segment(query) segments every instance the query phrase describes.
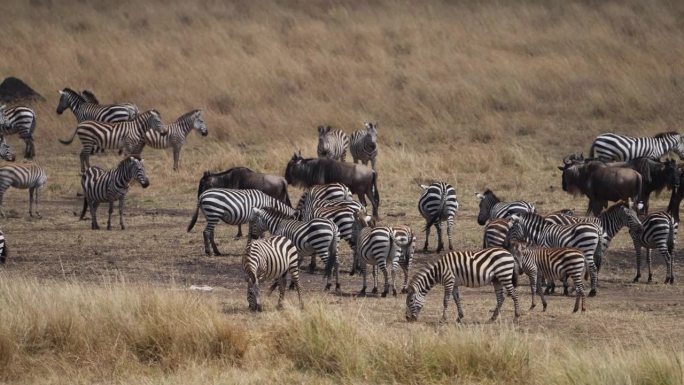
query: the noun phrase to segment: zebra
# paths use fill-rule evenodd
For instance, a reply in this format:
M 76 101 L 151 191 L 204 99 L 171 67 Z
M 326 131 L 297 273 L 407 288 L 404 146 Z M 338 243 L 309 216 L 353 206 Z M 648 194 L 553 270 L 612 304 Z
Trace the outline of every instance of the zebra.
M 640 157 L 659 159 L 670 151 L 674 152 L 684 161 L 684 140 L 678 132 L 664 132 L 651 137 L 634 137 L 611 133 L 602 134 L 595 138 L 590 149 L 590 158 L 595 158 L 606 162 L 615 161 L 628 161 Z
M 510 226 L 508 219 L 497 218 L 499 219 L 492 219 L 487 222 L 484 229 L 483 242 L 482 248 L 497 247 L 505 247 L 508 233 Z
M 285 294 L 286 276 L 289 274 L 294 287 L 297 291 L 300 307 L 304 307 L 301 296 L 301 289 L 299 280 L 298 259 L 297 249 L 290 240 L 282 236 L 272 236 L 265 239 L 248 239 L 248 244 L 242 260 L 242 266 L 248 286 L 248 303 L 251 311 L 261 311 L 262 307 L 260 303 L 259 288 L 259 281 L 274 279 L 269 294 L 277 287 L 279 287 L 278 309 L 282 308 L 282 304 Z
M 131 156 L 124 159 L 114 168 L 108 171 L 98 167 L 90 167 L 81 175 L 81 183 L 84 193 L 83 209 L 81 213 L 80 220 L 85 219 L 86 209 L 89 208 L 91 215 L 91 230 L 99 230 L 99 226 L 97 222 L 96 215 L 97 209 L 100 203 L 109 202 L 107 230 L 111 230 L 111 220 L 115 201 L 119 200 L 119 215 L 121 230 L 125 229 L 123 217 L 124 204 L 130 182 L 135 179 L 146 189 L 149 185 L 149 181 L 144 168 L 143 160 L 136 156 Z
M 370 160 L 372 169 L 376 170 L 376 160 L 378 151 L 377 144 L 377 123 L 366 122 L 363 129 L 358 130 L 352 133 L 350 143 L 349 150 L 355 164 L 359 160 L 366 166 Z
M 24 159 L 32 159 L 35 155 L 35 146 L 33 136 L 37 120 L 35 112 L 30 108 L 22 106 L 18 106 L 7 108 L 4 105 L 0 107 L 0 136 L 18 134 L 21 139 L 25 141 L 25 146 Z
M 581 308 L 584 313 L 585 309 L 585 297 L 582 280 L 585 267 L 585 260 L 584 255 L 581 250 L 573 248 L 552 248 L 532 247 L 528 248 L 523 242 L 514 242 L 509 249 L 524 273 L 529 277 L 532 299 L 530 310 L 536 307 L 535 298 L 535 294 L 538 293 L 541 299 L 543 307 L 543 311 L 546 311 L 547 305 L 541 286 L 541 278 L 545 278 L 550 281 L 568 277 L 573 280 L 576 290 L 576 299 L 573 312 L 578 312 L 581 303 Z
M 642 221 L 642 230 L 630 229 L 630 235 L 634 245 L 636 256 L 637 274 L 632 282 L 638 282 L 640 277 L 641 251 L 642 246 L 646 249 L 646 256 L 648 271 L 648 283 L 652 282 L 651 263 L 650 249 L 657 249 L 666 261 L 666 276 L 665 283 L 674 284 L 674 273 L 673 269 L 674 251 L 674 245 L 676 241 L 678 224 L 671 215 L 665 212 L 659 212 L 647 215 Z
M 544 217 L 535 213 L 526 213 L 522 214 L 513 214 L 509 219 L 510 228 L 508 234 L 508 241 L 524 241 L 546 247 L 568 247 L 581 249 L 585 257 L 585 262 L 588 266 L 591 280 L 591 289 L 588 297 L 595 296 L 598 282 L 596 261 L 600 262 L 602 256 L 603 230 L 599 225 L 592 223 L 579 223 L 568 225 L 556 225 L 545 222 Z
M 273 207 L 282 212 L 288 215 L 294 215 L 294 209 L 259 190 L 251 189 L 240 190 L 234 189 L 210 188 L 199 195 L 195 212 L 187 229 L 189 233 L 196 223 L 200 208 L 206 219 L 207 223 L 203 232 L 204 246 L 206 255 L 212 255 L 209 246 L 211 244 L 213 254 L 217 256 L 221 255 L 216 245 L 214 238 L 214 229 L 217 224 L 221 220 L 228 224 L 237 225 L 248 223 L 250 219 L 253 208 Z
M 145 142 L 154 149 L 165 149 L 171 147 L 173 150 L 173 171 L 178 170 L 178 167 L 181 149 L 185 142 L 187 137 L 191 130 L 195 129 L 203 136 L 207 136 L 208 132 L 200 110 L 193 110 L 180 116 L 177 120 L 166 127 L 168 134 L 164 135 L 158 132 L 149 130 L 145 134 Z
M 338 227 L 340 238 L 346 241 L 351 250 L 355 250 L 355 241 L 353 235 L 353 224 L 355 220 L 355 213 L 359 207 L 343 205 L 347 203 L 355 203 L 360 206 L 359 202 L 351 201 L 341 201 L 342 206 L 328 206 L 312 207 L 306 208 L 295 217 L 300 220 L 310 220 L 316 218 L 322 218 L 331 220 Z M 309 266 L 309 270 L 312 274 L 316 266 L 315 258 L 313 255 Z M 335 201 L 320 201 L 323 202 L 338 203 Z
M 291 240 L 296 247 L 301 259 L 308 255 L 315 254 L 325 263 L 325 276 L 327 280 L 325 290 L 329 290 L 331 286 L 330 277 L 333 272 L 335 276 L 335 290 L 339 292 L 340 288 L 339 279 L 338 245 L 340 236 L 336 224 L 330 220 L 318 217 L 308 221 L 300 221 L 288 218 L 281 212 L 273 208 L 266 207 L 262 208 L 253 208 L 249 228 L 251 238 L 259 237 L 267 230 L 273 235 L 279 235 L 284 236 Z
M 460 299 L 459 286 L 474 287 L 479 287 L 492 283 L 495 289 L 497 303 L 490 320 L 495 321 L 498 317 L 500 310 L 505 299 L 504 290 L 511 296 L 514 303 L 514 314 L 516 321 L 520 314 L 518 295 L 514 286 L 517 286 L 517 275 L 515 267 L 515 260 L 509 251 L 502 248 L 494 247 L 475 252 L 468 251 L 458 252 L 449 252 L 439 260 L 431 264 L 419 272 L 413 277 L 409 286 L 406 301 L 406 318 L 408 322 L 416 321 L 425 303 L 425 298 L 427 294 L 435 284 L 440 283 L 445 286 L 442 321 L 446 321 L 449 297 L 453 296 L 457 309 L 457 322 L 461 322 L 464 315 Z
M 295 210 L 302 211 L 309 202 L 315 206 L 319 202 L 331 200 L 339 200 L 352 201 L 353 199 L 350 189 L 342 183 L 332 183 L 328 184 L 313 186 L 305 191 L 300 198 Z
M 401 291 L 402 295 L 408 292 L 408 278 L 412 263 L 413 263 L 413 257 L 415 252 L 416 238 L 411 228 L 407 225 L 395 225 L 391 227 L 395 234 L 395 242 L 398 247 L 399 257 L 399 265 L 402 269 L 404 274 L 404 281 Z
M 88 103 L 96 104 L 100 104 L 99 100 L 97 98 L 92 91 L 85 89 L 83 90 L 82 90 L 80 94 L 84 101 Z
M 349 147 L 349 138 L 347 134 L 338 129 L 334 129 L 329 126 L 318 126 L 319 139 L 317 149 L 317 154 L 319 158 L 329 158 L 341 161 L 345 161 L 347 148 Z
M 6 217 L 2 205 L 2 201 L 5 191 L 10 187 L 12 187 L 29 190 L 29 215 L 33 218 L 33 205 L 35 199 L 36 211 L 36 216 L 40 218 L 41 216 L 38 211 L 38 198 L 39 192 L 47 180 L 47 176 L 44 170 L 35 163 L 22 165 L 18 164 L 8 164 L 0 166 L 0 216 Z
M 499 218 L 506 218 L 513 214 L 531 213 L 535 213 L 536 209 L 534 205 L 525 201 L 502 202 L 490 189 L 486 189 L 483 193 L 474 193 L 479 200 L 479 212 L 477 220 L 479 225 L 485 225 L 487 220 Z
M 449 245 L 449 249 L 453 251 L 452 240 L 452 233 L 455 216 L 459 208 L 455 190 L 453 186 L 444 182 L 435 182 L 429 185 L 420 185 L 422 191 L 418 201 L 418 209 L 420 213 L 426 221 L 426 225 L 424 229 L 426 236 L 423 251 L 427 251 L 430 232 L 430 227 L 434 226 L 437 230 L 438 242 L 437 252 L 442 251 L 444 247 L 442 237 L 441 221 L 447 221 L 447 234 Z
M 145 144 L 145 140 L 144 136 L 146 131 L 155 130 L 163 135 L 167 133 L 166 129 L 162 123 L 159 113 L 155 110 L 150 110 L 138 115 L 134 120 L 125 122 L 112 123 L 108 123 L 93 121 L 86 121 L 79 123 L 71 138 L 67 140 L 60 139 L 60 142 L 65 145 L 70 145 L 77 134 L 82 145 L 80 154 L 81 168 L 81 172 L 85 172 L 85 168 L 90 166 L 89 157 L 95 150 L 102 149 L 123 149 L 124 155 L 140 155 Z
M 1 229 L 0 232 L 0 264 L 4 264 L 8 255 L 8 249 L 5 237 L 4 238 L 4 234 Z
M 15 161 L 16 158 L 14 153 L 9 145 L 6 141 L 4 137 L 0 135 L 0 159 L 2 159 L 11 162 Z
M 136 118 L 139 114 L 139 110 L 137 106 L 131 103 L 127 103 L 104 105 L 99 104 L 92 93 L 85 90 L 83 95 L 69 88 L 65 88 L 59 91 L 60 97 L 58 105 L 55 112 L 60 115 L 67 109 L 71 109 L 78 123 L 90 120 L 107 123 L 113 123 L 130 121 Z

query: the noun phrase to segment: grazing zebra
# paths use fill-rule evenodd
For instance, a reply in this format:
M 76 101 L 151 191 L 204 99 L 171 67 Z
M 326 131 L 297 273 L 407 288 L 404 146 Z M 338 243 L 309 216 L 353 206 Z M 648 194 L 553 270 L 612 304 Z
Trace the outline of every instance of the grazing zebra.
M 585 263 L 588 265 L 591 279 L 591 286 L 590 297 L 595 296 L 598 281 L 596 261 L 600 261 L 602 256 L 603 230 L 601 226 L 591 223 L 579 223 L 568 225 L 554 225 L 544 221 L 544 217 L 535 213 L 513 214 L 509 220 L 510 228 L 508 234 L 509 241 L 522 241 L 529 242 L 546 247 L 567 247 L 580 249 L 585 257 Z
M 325 290 L 329 290 L 331 286 L 330 279 L 331 273 L 334 272 L 336 285 L 335 290 L 340 291 L 339 276 L 339 263 L 337 259 L 339 238 L 339 232 L 335 223 L 327 219 L 317 218 L 307 221 L 300 221 L 288 218 L 281 212 L 273 208 L 266 207 L 252 209 L 253 216 L 250 222 L 250 238 L 261 236 L 267 230 L 273 235 L 280 235 L 289 238 L 297 248 L 300 258 L 313 254 L 317 255 L 325 265 L 325 276 L 327 280 Z
M 395 242 L 398 246 L 399 258 L 399 265 L 402 269 L 404 274 L 404 282 L 400 293 L 408 293 L 408 278 L 414 256 L 416 243 L 416 238 L 411 228 L 406 225 L 396 225 L 391 227 L 395 234 Z
M 552 248 L 532 247 L 528 248 L 523 242 L 514 242 L 511 246 L 511 252 L 520 266 L 523 272 L 529 277 L 532 299 L 531 310 L 536 306 L 535 299 L 535 294 L 538 293 L 541 299 L 544 312 L 548 306 L 544 296 L 543 290 L 541 290 L 541 277 L 551 281 L 558 279 L 569 277 L 573 280 L 576 290 L 576 299 L 573 312 L 578 312 L 581 303 L 582 312 L 586 310 L 585 305 L 585 297 L 582 280 L 585 267 L 585 260 L 584 255 L 581 250 L 573 248 Z
M 455 216 L 459 208 L 455 190 L 453 186 L 444 182 L 435 182 L 429 185 L 419 185 L 423 190 L 418 201 L 418 209 L 420 213 L 426 221 L 425 231 L 426 237 L 423 250 L 427 252 L 430 232 L 430 227 L 434 226 L 437 230 L 438 242 L 437 252 L 442 251 L 444 247 L 442 237 L 441 221 L 447 221 L 447 234 L 449 245 L 449 249 L 453 251 L 452 240 L 452 233 Z
M 145 135 L 145 142 L 153 148 L 158 149 L 165 149 L 171 147 L 173 150 L 173 170 L 178 170 L 178 166 L 181 148 L 185 142 L 187 137 L 191 130 L 195 129 L 203 136 L 207 136 L 208 132 L 200 110 L 194 110 L 184 114 L 175 121 L 166 127 L 168 134 L 163 135 L 155 131 L 147 131 Z
M 6 258 L 8 255 L 8 250 L 6 242 L 4 235 L 4 234 L 1 229 L 0 232 L 0 264 L 4 264 L 6 262 Z
M 211 245 L 214 255 L 221 255 L 216 245 L 214 238 L 214 229 L 220 220 L 231 225 L 238 225 L 248 223 L 250 219 L 253 208 L 257 208 L 272 207 L 288 215 L 294 215 L 294 209 L 259 190 L 251 189 L 240 190 L 236 189 L 210 188 L 198 196 L 197 206 L 187 230 L 190 233 L 197 220 L 200 208 L 206 218 L 207 223 L 203 233 L 205 252 L 208 255 L 212 255 L 209 246 L 211 242 Z
M 60 115 L 67 109 L 71 109 L 78 123 L 90 120 L 99 122 L 112 123 L 130 121 L 136 118 L 139 113 L 138 106 L 128 103 L 105 105 L 100 105 L 94 97 L 92 93 L 88 91 L 84 91 L 84 96 L 75 91 L 65 87 L 63 90 L 59 91 L 60 97 L 59 103 L 55 112 Z
M 352 133 L 349 149 L 355 163 L 360 160 L 366 166 L 370 160 L 372 169 L 376 170 L 376 159 L 378 150 L 377 145 L 377 124 L 366 122 L 363 129 L 358 130 Z
M 25 149 L 24 158 L 31 159 L 35 156 L 35 146 L 33 140 L 33 135 L 36 124 L 36 114 L 32 109 L 23 106 L 19 106 L 8 108 L 5 106 L 0 106 L 0 135 L 4 136 L 9 135 L 18 134 L 21 139 L 25 142 Z
M 251 311 L 262 311 L 259 292 L 259 282 L 266 280 L 275 280 L 270 289 L 269 295 L 276 287 L 279 287 L 278 309 L 282 308 L 282 304 L 285 294 L 286 276 L 289 274 L 294 287 L 297 291 L 300 307 L 303 308 L 299 278 L 298 261 L 299 257 L 295 246 L 290 240 L 282 236 L 274 236 L 264 239 L 248 240 L 246 251 L 242 259 L 242 266 L 248 286 L 248 303 Z
M 124 203 L 131 181 L 135 179 L 146 189 L 149 185 L 149 181 L 144 168 L 143 160 L 135 156 L 131 156 L 124 159 L 114 168 L 108 171 L 98 167 L 90 167 L 82 174 L 81 183 L 84 193 L 84 201 L 80 219 L 84 219 L 87 207 L 91 214 L 91 229 L 95 230 L 99 230 L 99 226 L 97 222 L 96 215 L 97 209 L 100 203 L 109 202 L 107 230 L 111 230 L 111 220 L 115 201 L 119 200 L 119 214 L 121 230 L 125 229 L 123 218 Z
M 636 158 L 643 157 L 659 159 L 670 151 L 674 152 L 684 161 L 684 140 L 678 132 L 666 132 L 658 134 L 653 137 L 633 137 L 611 133 L 607 133 L 597 136 L 592 145 L 590 151 L 590 158 L 595 158 L 604 162 L 617 161 L 628 161 Z
M 674 273 L 673 269 L 674 251 L 674 245 L 676 241 L 678 225 L 670 214 L 663 212 L 658 212 L 649 215 L 642 220 L 642 227 L 641 231 L 630 229 L 630 235 L 633 241 L 636 255 L 637 273 L 633 281 L 637 283 L 640 277 L 641 253 L 641 247 L 646 248 L 646 256 L 648 271 L 648 282 L 652 281 L 650 249 L 657 249 L 666 261 L 666 276 L 665 283 L 674 284 Z
M 474 287 L 479 287 L 492 283 L 495 289 L 497 304 L 489 321 L 496 321 L 505 298 L 504 289 L 511 296 L 514 303 L 514 313 L 516 320 L 520 314 L 518 295 L 514 286 L 517 286 L 517 275 L 515 267 L 515 260 L 511 253 L 502 248 L 494 247 L 475 252 L 450 252 L 415 275 L 410 283 L 406 300 L 406 318 L 409 322 L 416 321 L 425 303 L 425 298 L 427 294 L 435 284 L 440 283 L 445 287 L 442 320 L 446 322 L 449 297 L 453 296 L 457 307 L 457 321 L 460 323 L 464 315 L 460 299 L 459 286 Z
M 342 183 L 329 183 L 331 184 L 317 185 L 313 186 L 305 191 L 302 195 L 296 207 L 297 210 L 302 211 L 310 201 L 315 207 L 319 202 L 331 200 L 339 200 L 352 201 L 353 198 L 350 189 Z
M 140 155 L 145 144 L 145 132 L 151 130 L 155 130 L 165 136 L 167 132 L 160 118 L 160 114 L 155 110 L 150 110 L 138 115 L 134 120 L 125 122 L 113 123 L 108 123 L 93 121 L 86 121 L 79 123 L 71 138 L 67 140 L 60 139 L 61 144 L 69 145 L 77 134 L 82 145 L 82 149 L 80 153 L 81 171 L 84 172 L 86 167 L 90 167 L 89 158 L 94 151 L 100 149 L 123 149 L 124 155 Z
M 349 147 L 349 138 L 346 133 L 338 129 L 334 129 L 329 126 L 318 126 L 319 139 L 317 149 L 318 158 L 328 158 L 341 161 L 345 161 L 347 148 Z
M 8 143 L 6 141 L 4 137 L 5 136 L 0 136 L 0 159 L 1 159 L 12 162 L 15 161 L 15 155 Z
M 28 164 L 24 165 L 16 164 L 5 164 L 0 167 L 0 216 L 5 217 L 4 211 L 2 207 L 2 201 L 5 191 L 10 187 L 12 187 L 29 190 L 29 215 L 33 217 L 33 204 L 35 198 L 36 212 L 36 216 L 40 217 L 38 210 L 38 196 L 39 191 L 46 182 L 47 178 L 45 171 L 39 166 L 35 164 Z
M 499 218 L 508 218 L 511 214 L 535 213 L 536 209 L 534 205 L 525 201 L 502 202 L 489 188 L 482 193 L 475 193 L 476 197 L 480 200 L 479 205 L 479 212 L 477 220 L 479 225 L 485 225 L 487 220 Z

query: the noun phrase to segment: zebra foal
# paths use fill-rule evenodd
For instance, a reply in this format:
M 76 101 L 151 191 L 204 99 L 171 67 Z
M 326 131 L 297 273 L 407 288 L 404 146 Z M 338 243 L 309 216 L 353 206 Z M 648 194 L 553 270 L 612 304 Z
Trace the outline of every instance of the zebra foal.
M 328 158 L 341 161 L 345 161 L 347 148 L 349 147 L 349 138 L 347 134 L 338 129 L 334 129 L 330 126 L 319 126 L 318 129 L 319 139 L 317 149 L 317 154 L 319 158 Z
M 0 216 L 5 217 L 2 203 L 4 194 L 9 187 L 11 187 L 29 190 L 29 215 L 33 218 L 33 205 L 35 199 L 36 211 L 36 216 L 40 217 L 38 210 L 38 200 L 39 192 L 47 180 L 47 176 L 44 170 L 39 166 L 35 164 L 28 164 L 24 165 L 16 164 L 7 164 L 0 167 Z
M 172 123 L 166 126 L 166 130 L 169 134 L 163 135 L 159 132 L 152 130 L 148 130 L 145 134 L 145 142 L 151 147 L 157 149 L 165 149 L 171 147 L 173 151 L 173 171 L 178 170 L 181 149 L 184 144 L 189 133 L 194 129 L 198 131 L 203 136 L 208 136 L 208 130 L 203 118 L 200 110 L 193 110 L 184 114 Z
M 351 136 L 349 149 L 354 162 L 360 161 L 366 166 L 370 160 L 372 169 L 376 170 L 376 160 L 378 151 L 377 144 L 377 123 L 364 122 L 364 128 L 353 132 Z
M 36 113 L 30 108 L 22 106 L 17 106 L 8 108 L 4 105 L 0 107 L 0 136 L 18 134 L 21 139 L 25 141 L 25 146 L 24 159 L 32 159 L 35 155 L 35 147 L 33 135 L 36 124 Z
M 447 221 L 447 234 L 449 245 L 449 249 L 453 251 L 452 240 L 452 234 L 455 216 L 459 208 L 455 190 L 453 186 L 444 182 L 435 182 L 429 185 L 420 185 L 422 191 L 418 201 L 418 209 L 420 213 L 426 221 L 426 225 L 424 229 L 426 236 L 423 251 L 427 251 L 430 232 L 430 228 L 433 226 L 437 229 L 438 243 L 437 252 L 442 251 L 444 247 L 442 237 L 442 233 L 441 222 Z

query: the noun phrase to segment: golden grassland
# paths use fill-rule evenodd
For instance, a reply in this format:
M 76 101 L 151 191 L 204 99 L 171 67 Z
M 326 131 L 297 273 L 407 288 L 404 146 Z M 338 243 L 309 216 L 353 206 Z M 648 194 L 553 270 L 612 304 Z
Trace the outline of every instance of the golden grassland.
M 407 325 L 403 320 L 404 298 L 354 298 L 361 278 L 347 276 L 349 248 L 343 245 L 342 295 L 323 295 L 321 276 L 303 273 L 306 311 L 291 308 L 293 296 L 289 292 L 286 311 L 274 311 L 275 298 L 266 298 L 266 312 L 257 315 L 247 312 L 246 289 L 238 266 L 245 240 L 233 240 L 234 229 L 219 225 L 216 238 L 225 257 L 204 257 L 201 240 L 202 220 L 190 235 L 184 231 L 195 204 L 197 181 L 202 172 L 241 165 L 280 175 L 294 150 L 315 156 L 316 126 L 325 122 L 351 132 L 367 120 L 379 122 L 381 215 L 385 223 L 407 223 L 419 231 L 423 222 L 415 207 L 419 191 L 415 181 L 447 180 L 456 186 L 461 204 L 454 241 L 458 249 L 475 249 L 481 244 L 481 228 L 475 224 L 476 202 L 472 192 L 489 187 L 506 198 L 532 200 L 543 213 L 569 206 L 582 213 L 586 201 L 561 192 L 557 167 L 568 152 L 587 151 L 593 137 L 608 130 L 643 136 L 680 128 L 684 117 L 684 2 L 514 1 L 510 2 L 388 1 L 122 1 L 118 2 L 33 0 L 4 2 L 0 15 L 0 75 L 20 77 L 48 99 L 32 105 L 39 117 L 36 133 L 37 161 L 48 170 L 49 180 L 41 195 L 41 219 L 27 218 L 27 191 L 9 189 L 3 203 L 10 216 L 1 223 L 11 251 L 9 260 L 0 270 L 0 383 L 101 383 L 190 384 L 225 383 L 439 383 L 682 384 L 684 293 L 680 286 L 631 284 L 634 268 L 632 243 L 624 233 L 615 240 L 600 277 L 602 286 L 585 314 L 571 315 L 572 299 L 552 296 L 547 312 L 525 310 L 519 322 L 513 324 L 510 298 L 498 323 L 483 324 L 495 302 L 492 288 L 464 290 L 466 325 L 440 324 L 442 288 L 432 291 L 419 323 Z M 151 185 L 148 189 L 132 188 L 127 203 L 127 231 L 93 232 L 73 214 L 79 212 L 78 140 L 67 148 L 56 141 L 72 134 L 76 122 L 70 112 L 56 116 L 57 89 L 92 89 L 102 102 L 135 102 L 142 110 L 156 108 L 168 122 L 191 109 L 202 108 L 210 133 L 206 139 L 192 133 L 182 155 L 180 172 L 172 172 L 169 152 L 144 150 Z M 112 168 L 119 158 L 113 153 L 91 158 L 92 164 Z M 214 286 L 212 293 L 189 293 L 185 289 L 194 283 Z M 525 277 L 519 291 L 524 310 L 530 302 Z M 655 281 L 665 276 L 661 259 L 656 259 Z M 418 254 L 417 267 L 438 256 Z M 664 208 L 668 196 L 664 193 L 651 207 Z M 682 277 L 681 258 L 676 257 L 675 276 Z M 8 138 L 17 151 L 24 147 L 17 137 Z M 100 225 L 106 220 L 106 209 L 100 208 Z

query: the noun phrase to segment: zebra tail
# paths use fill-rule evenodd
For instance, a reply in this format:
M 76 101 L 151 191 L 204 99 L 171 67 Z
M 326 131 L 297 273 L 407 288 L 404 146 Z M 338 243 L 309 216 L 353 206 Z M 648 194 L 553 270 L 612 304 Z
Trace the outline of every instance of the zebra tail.
M 668 251 L 671 255 L 672 255 L 674 247 L 675 235 L 676 229 L 676 225 L 674 221 L 675 220 L 670 220 L 669 224 L 670 226 L 667 243 Z
M 197 206 L 192 218 L 190 224 L 188 225 L 187 232 L 190 232 L 194 226 L 197 220 L 200 206 L 200 201 L 198 200 Z
M 516 262 L 514 262 L 514 268 L 512 278 L 512 285 L 517 288 L 519 283 L 518 273 L 519 269 L 519 265 L 516 260 Z
M 334 235 L 332 242 L 330 244 L 328 252 L 328 257 L 325 268 L 325 273 L 324 277 L 327 278 L 331 276 L 334 267 L 337 261 L 337 253 L 339 238 L 339 229 Z
M 602 265 L 603 250 L 602 243 L 603 245 L 602 236 L 600 241 L 599 241 L 595 250 L 594 257 L 594 261 L 598 272 L 600 271 L 601 263 Z
M 374 171 L 373 174 L 372 184 L 373 192 L 373 198 L 376 202 L 376 206 L 379 207 L 380 205 L 380 198 L 379 191 L 377 185 L 377 172 Z
M 78 127 L 74 130 L 74 131 L 70 139 L 67 140 L 59 139 L 59 142 L 65 145 L 68 145 L 72 143 L 76 135 Z

